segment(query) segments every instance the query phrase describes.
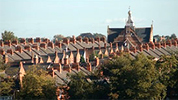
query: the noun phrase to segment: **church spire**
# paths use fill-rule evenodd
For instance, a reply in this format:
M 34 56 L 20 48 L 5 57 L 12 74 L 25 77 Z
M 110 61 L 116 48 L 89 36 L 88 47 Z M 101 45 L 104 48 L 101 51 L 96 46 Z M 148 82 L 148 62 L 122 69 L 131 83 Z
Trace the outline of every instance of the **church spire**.
M 129 7 L 128 15 L 128 19 L 126 25 L 127 26 L 134 27 L 134 24 L 131 18 L 131 16 L 130 5 Z

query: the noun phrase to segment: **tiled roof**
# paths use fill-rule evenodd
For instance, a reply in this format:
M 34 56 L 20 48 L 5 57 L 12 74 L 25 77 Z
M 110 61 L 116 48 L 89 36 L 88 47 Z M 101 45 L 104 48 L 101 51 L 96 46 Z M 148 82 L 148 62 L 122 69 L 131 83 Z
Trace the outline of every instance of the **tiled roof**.
M 108 31 L 108 35 L 109 33 L 108 38 L 108 43 L 113 42 L 114 42 L 114 39 L 125 29 L 123 28 L 109 28 Z

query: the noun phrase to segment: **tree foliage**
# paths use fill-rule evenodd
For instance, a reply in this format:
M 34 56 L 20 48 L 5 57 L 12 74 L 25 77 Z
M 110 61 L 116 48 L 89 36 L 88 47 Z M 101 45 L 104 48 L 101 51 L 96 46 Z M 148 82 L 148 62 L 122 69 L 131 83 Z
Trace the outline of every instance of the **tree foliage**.
M 93 80 L 90 80 L 91 77 L 95 77 L 96 79 L 96 76 L 95 75 L 91 75 L 89 79 L 89 76 L 85 76 L 82 72 L 80 72 L 77 74 L 69 75 L 71 81 L 70 82 L 68 85 L 70 88 L 68 92 L 69 92 L 70 98 L 71 99 L 107 99 L 108 97 L 108 95 L 106 95 L 110 92 L 108 92 L 109 88 L 108 88 L 107 84 L 104 83 L 104 81 L 96 80 L 97 81 Z
M 0 54 L 0 71 L 3 70 L 4 70 L 9 67 L 9 65 L 4 63 L 4 60 L 2 56 Z
M 73 99 L 83 99 L 90 98 L 90 94 L 91 94 L 93 90 L 92 85 L 92 83 L 87 82 L 85 75 L 81 72 L 77 73 L 79 74 L 73 75 L 69 75 L 70 79 L 71 80 L 69 84 L 68 84 L 70 88 L 69 90 L 69 94 L 72 100 Z
M 13 94 L 13 91 L 14 83 L 13 79 L 9 77 L 7 78 L 5 78 L 2 74 L 0 77 L 0 96 L 9 96 Z
M 55 42 L 55 40 L 61 41 L 61 39 L 62 41 L 64 37 L 65 38 L 63 35 L 59 34 L 58 35 L 54 35 L 53 38 L 53 42 Z
M 42 70 L 37 70 L 37 67 L 39 66 L 31 66 L 29 70 L 27 72 L 23 79 L 23 86 L 20 92 L 21 97 L 24 99 L 42 99 L 40 98 L 49 99 L 54 99 L 56 97 L 55 92 L 56 89 L 55 82 L 51 76 L 47 75 L 47 72 L 41 69 Z
M 3 31 L 5 32 L 1 34 L 2 36 L 3 41 L 9 40 L 13 41 L 12 40 L 18 39 L 17 38 L 14 34 L 13 32 L 9 31 Z
M 92 33 L 94 34 L 90 33 L 82 33 L 78 36 L 81 36 L 83 38 L 87 37 L 88 38 L 92 38 L 101 37 L 99 38 L 103 37 L 107 37 L 106 36 L 100 33 Z

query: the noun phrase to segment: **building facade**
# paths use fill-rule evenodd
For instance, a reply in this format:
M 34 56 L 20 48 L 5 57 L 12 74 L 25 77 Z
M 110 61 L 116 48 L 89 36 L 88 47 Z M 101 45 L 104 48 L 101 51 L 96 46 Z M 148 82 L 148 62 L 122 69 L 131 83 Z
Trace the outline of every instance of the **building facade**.
M 114 43 L 118 43 L 119 46 L 131 47 L 132 46 L 136 47 L 137 46 L 144 43 L 153 42 L 153 25 L 150 26 L 152 27 L 141 27 L 139 28 L 135 27 L 133 20 L 131 18 L 131 12 L 129 9 L 128 14 L 128 19 L 124 28 L 110 28 L 109 25 L 107 29 L 108 37 L 107 35 L 109 44 L 110 42 Z

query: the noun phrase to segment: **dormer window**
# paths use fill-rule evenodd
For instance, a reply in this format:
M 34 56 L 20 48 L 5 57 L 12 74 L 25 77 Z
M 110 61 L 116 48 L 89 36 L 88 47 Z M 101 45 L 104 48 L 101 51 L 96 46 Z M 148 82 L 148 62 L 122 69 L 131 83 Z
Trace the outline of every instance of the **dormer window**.
M 133 33 L 131 33 L 131 36 L 133 36 Z
M 127 47 L 127 43 L 126 42 L 122 45 L 125 47 Z

